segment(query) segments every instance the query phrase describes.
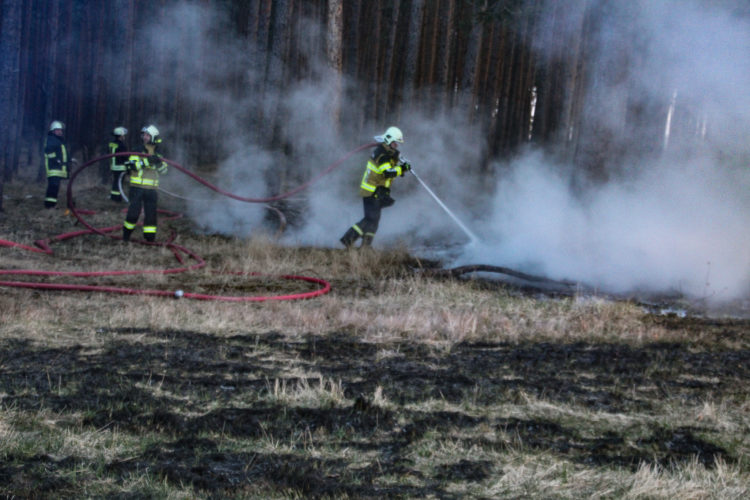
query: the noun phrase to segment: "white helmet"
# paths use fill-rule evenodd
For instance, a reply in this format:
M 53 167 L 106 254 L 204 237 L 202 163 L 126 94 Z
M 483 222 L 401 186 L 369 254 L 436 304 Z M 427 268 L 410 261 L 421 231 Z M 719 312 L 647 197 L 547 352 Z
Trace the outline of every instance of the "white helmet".
M 127 134 L 128 132 L 127 128 L 120 126 L 121 127 L 116 127 L 113 132 L 114 135 L 120 137 L 118 136 L 123 136 Z
M 64 124 L 60 121 L 55 120 L 50 124 L 49 131 L 53 131 L 59 129 L 63 129 L 65 128 Z
M 143 127 L 141 131 L 142 133 L 146 133 L 150 135 L 151 139 L 151 143 L 154 144 L 162 141 L 159 137 L 158 139 L 159 134 L 159 130 L 153 125 L 148 125 L 150 126 Z
M 403 134 L 401 130 L 397 127 L 391 125 L 385 132 L 382 136 L 375 136 L 374 139 L 378 142 L 383 142 L 389 146 L 392 142 L 404 143 Z

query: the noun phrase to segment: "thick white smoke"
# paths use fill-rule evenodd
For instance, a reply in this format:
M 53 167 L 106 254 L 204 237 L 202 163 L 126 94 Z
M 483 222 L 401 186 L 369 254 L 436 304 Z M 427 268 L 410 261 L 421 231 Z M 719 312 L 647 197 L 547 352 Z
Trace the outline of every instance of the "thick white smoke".
M 678 292 L 697 297 L 716 300 L 728 300 L 746 292 L 750 268 L 750 225 L 750 203 L 747 196 L 748 178 L 744 172 L 718 171 L 708 159 L 686 160 L 680 164 L 658 163 L 638 177 L 627 182 L 611 183 L 590 192 L 584 197 L 574 194 L 567 177 L 560 174 L 561 169 L 537 153 L 521 158 L 509 175 L 500 180 L 488 223 L 489 233 L 481 244 L 470 248 L 461 259 L 512 267 L 558 279 L 575 280 L 613 292 L 643 291 L 656 292 Z
M 499 180 L 491 212 L 483 227 L 489 228 L 487 240 L 466 252 L 462 261 L 479 261 L 519 268 L 556 278 L 579 280 L 609 291 L 676 291 L 694 297 L 718 301 L 732 300 L 747 294 L 750 275 L 750 179 L 747 162 L 750 127 L 750 94 L 746 91 L 750 76 L 750 22 L 733 16 L 714 2 L 682 1 L 641 1 L 626 6 L 637 38 L 631 47 L 616 46 L 613 50 L 639 49 L 627 58 L 634 62 L 626 82 L 618 81 L 609 88 L 596 90 L 610 103 L 621 103 L 632 98 L 661 103 L 668 111 L 671 95 L 675 104 L 691 110 L 695 124 L 693 136 L 669 137 L 665 122 L 663 142 L 665 150 L 659 159 L 643 160 L 636 149 L 611 183 L 591 188 L 583 194 L 571 187 L 571 166 L 561 166 L 537 152 L 519 157 Z M 622 123 L 622 116 L 613 112 L 619 106 L 603 107 L 600 122 Z M 637 136 L 640 131 L 620 129 L 621 134 Z M 638 141 L 625 139 L 637 149 Z
M 403 108 L 397 120 L 371 124 L 364 135 L 353 133 L 346 123 L 341 130 L 334 119 L 339 84 L 356 93 L 359 83 L 342 81 L 326 67 L 322 54 L 305 54 L 312 62 L 310 78 L 276 95 L 267 91 L 265 103 L 254 102 L 251 95 L 239 99 L 221 86 L 191 85 L 190 95 L 206 109 L 210 124 L 222 127 L 220 138 L 228 147 L 212 181 L 240 196 L 269 196 L 265 174 L 285 159 L 281 151 L 263 151 L 254 138 L 271 131 L 247 130 L 247 112 L 281 110 L 286 115 L 279 139 L 292 145 L 301 158 L 297 167 L 301 179 L 310 178 L 393 124 L 403 129 L 407 141 L 402 151 L 438 196 L 482 241 L 466 246 L 460 257 L 446 264 L 480 263 L 501 265 L 554 278 L 577 280 L 610 291 L 678 291 L 692 296 L 728 300 L 747 294 L 750 233 L 750 179 L 746 173 L 750 132 L 750 94 L 745 90 L 750 77 L 750 22 L 735 17 L 718 2 L 691 0 L 640 1 L 609 9 L 613 19 L 603 19 L 598 56 L 586 61 L 588 74 L 605 73 L 612 61 L 627 61 L 629 65 L 625 80 L 592 79 L 597 122 L 623 136 L 620 142 L 635 149 L 609 183 L 582 190 L 577 168 L 532 150 L 490 170 L 499 174 L 480 177 L 474 173 L 486 150 L 485 131 L 465 117 L 467 107 L 439 116 L 419 114 L 420 106 Z M 249 86 L 258 80 L 250 48 L 239 43 L 216 42 L 212 32 L 225 21 L 208 14 L 202 5 L 190 2 L 183 5 L 172 26 L 159 26 L 152 40 L 170 54 L 170 64 L 213 72 L 216 83 L 235 77 L 240 67 Z M 289 229 L 282 240 L 285 244 L 339 247 L 339 236 L 363 215 L 358 189 L 368 152 L 362 151 L 304 193 L 304 226 Z M 397 204 L 384 211 L 375 246 L 405 243 L 417 251 L 427 242 L 466 242 L 466 236 L 411 175 L 394 181 L 392 192 Z M 245 237 L 258 232 L 265 212 L 262 206 L 232 202 L 181 179 L 173 183 L 195 199 L 213 200 L 194 204 L 188 214 L 207 230 Z M 668 146 L 661 158 L 644 160 L 637 150 L 642 131 L 622 127 L 625 104 L 635 99 L 663 107 L 665 124 L 654 143 Z M 669 105 L 693 116 L 695 133 L 685 134 L 684 118 L 673 117 L 683 129 L 665 135 Z M 287 178 L 277 189 L 293 189 L 299 181 Z M 627 23 L 634 40 L 623 36 L 622 25 Z M 310 21 L 311 39 L 322 28 Z

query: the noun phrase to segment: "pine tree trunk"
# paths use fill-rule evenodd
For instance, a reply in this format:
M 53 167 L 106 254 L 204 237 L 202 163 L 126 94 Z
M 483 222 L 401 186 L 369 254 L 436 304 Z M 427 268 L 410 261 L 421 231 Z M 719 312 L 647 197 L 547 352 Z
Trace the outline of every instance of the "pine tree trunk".
M 342 50 L 343 34 L 343 0 L 328 0 L 327 23 L 326 51 L 328 62 L 333 71 L 334 82 L 333 97 L 331 104 L 332 122 L 336 128 L 340 131 L 341 127 L 341 108 L 343 100 L 343 54 Z
M 14 1 L 4 0 L 0 5 L 2 16 L 0 20 L 0 44 L 3 54 L 0 70 L 4 76 L 0 80 L 0 126 L 0 151 L 3 170 L 0 176 L 0 210 L 2 210 L 2 188 L 4 180 L 9 180 L 13 171 L 17 168 L 19 157 L 19 149 L 17 138 L 22 117 L 20 108 L 15 103 L 19 94 L 19 80 L 21 56 L 22 8 L 20 1 Z

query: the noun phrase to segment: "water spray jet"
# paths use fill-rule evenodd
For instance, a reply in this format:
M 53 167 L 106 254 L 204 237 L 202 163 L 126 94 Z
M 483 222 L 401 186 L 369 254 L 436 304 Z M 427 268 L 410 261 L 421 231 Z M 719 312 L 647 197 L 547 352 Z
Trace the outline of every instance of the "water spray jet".
M 438 204 L 465 233 L 469 238 L 470 240 L 469 245 L 475 245 L 479 241 L 477 236 L 464 225 L 457 217 L 437 196 L 417 174 L 412 167 L 411 172 L 419 182 Z

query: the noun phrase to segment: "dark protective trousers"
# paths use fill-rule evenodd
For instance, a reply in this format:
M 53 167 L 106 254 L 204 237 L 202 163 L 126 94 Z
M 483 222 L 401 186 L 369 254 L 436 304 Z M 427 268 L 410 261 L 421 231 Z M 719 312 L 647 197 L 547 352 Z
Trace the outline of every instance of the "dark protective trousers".
M 144 214 L 144 227 L 155 227 L 157 224 L 157 211 L 158 193 L 156 189 L 147 189 L 131 186 L 129 191 L 130 199 L 129 205 L 125 220 L 127 224 L 134 225 L 137 223 L 142 207 Z M 126 227 L 123 228 L 123 239 L 128 242 L 133 229 L 129 229 Z M 155 237 L 155 233 L 144 232 L 144 239 L 148 241 L 154 241 Z
M 47 186 L 44 205 L 47 208 L 52 208 L 56 206 L 58 199 L 59 190 L 62 178 L 57 176 L 48 176 L 47 179 Z
M 340 240 L 346 247 L 351 247 L 361 235 L 363 239 L 362 246 L 369 246 L 371 243 L 378 228 L 381 215 L 382 208 L 392 205 L 393 201 L 389 198 L 382 200 L 375 196 L 363 197 L 364 217 L 350 228 Z
M 380 219 L 381 217 L 382 205 L 379 199 L 373 196 L 363 198 L 364 217 L 356 225 L 361 229 L 363 236 L 366 235 L 374 236 L 378 228 Z
M 122 201 L 122 197 L 119 188 L 119 181 L 120 177 L 123 172 L 119 171 L 112 171 L 112 184 L 111 188 L 110 199 L 114 201 Z

